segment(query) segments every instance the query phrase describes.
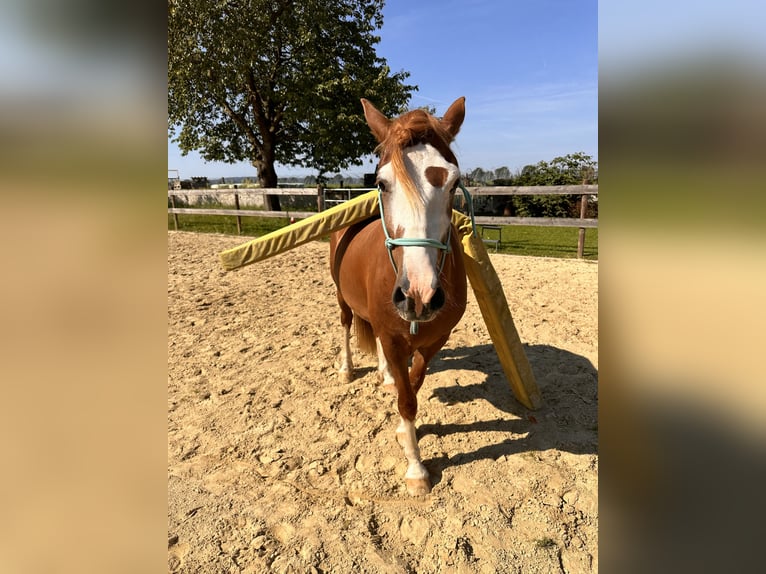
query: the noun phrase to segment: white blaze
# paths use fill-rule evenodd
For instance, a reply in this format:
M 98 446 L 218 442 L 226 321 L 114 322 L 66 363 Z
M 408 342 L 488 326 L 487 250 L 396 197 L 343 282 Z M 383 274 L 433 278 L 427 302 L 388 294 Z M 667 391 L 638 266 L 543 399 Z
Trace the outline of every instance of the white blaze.
M 459 176 L 459 170 L 457 166 L 446 161 L 442 155 L 431 145 L 423 143 L 404 149 L 404 163 L 411 178 L 422 197 L 424 208 L 413 209 L 401 186 L 394 179 L 392 168 L 390 163 L 381 167 L 378 174 L 379 179 L 385 183 L 387 191 L 390 195 L 386 204 L 386 218 L 389 224 L 389 230 L 392 235 L 399 229 L 403 230 L 402 237 L 445 241 L 450 220 L 445 214 L 450 213 L 451 196 L 449 191 Z M 437 281 L 438 267 L 442 252 L 434 248 L 418 247 L 400 247 L 403 251 L 403 264 L 410 285 L 409 296 L 417 295 L 425 303 L 431 300 Z M 427 180 L 425 172 L 428 167 L 440 167 L 446 169 L 448 174 L 443 187 L 436 187 Z

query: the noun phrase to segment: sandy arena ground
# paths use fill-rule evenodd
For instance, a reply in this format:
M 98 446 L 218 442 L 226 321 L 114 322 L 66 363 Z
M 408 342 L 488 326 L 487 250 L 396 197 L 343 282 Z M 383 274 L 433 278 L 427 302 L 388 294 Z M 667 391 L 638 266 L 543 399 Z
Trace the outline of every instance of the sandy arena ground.
M 534 413 L 514 401 L 470 288 L 467 311 L 444 349 L 433 360 L 419 397 L 418 432 L 422 456 L 435 484 L 431 494 L 418 498 L 408 496 L 403 483 L 406 461 L 394 433 L 398 419 L 393 395 L 379 391 L 375 357 L 356 354 L 357 378 L 350 384 L 341 383 L 334 367 L 342 338 L 333 286 L 327 266 L 328 243 L 315 242 L 235 272 L 224 272 L 217 253 L 246 241 L 237 237 L 168 231 L 168 571 L 191 573 L 434 573 L 594 573 L 598 568 L 597 341 L 598 264 L 587 261 L 491 255 L 546 404 Z

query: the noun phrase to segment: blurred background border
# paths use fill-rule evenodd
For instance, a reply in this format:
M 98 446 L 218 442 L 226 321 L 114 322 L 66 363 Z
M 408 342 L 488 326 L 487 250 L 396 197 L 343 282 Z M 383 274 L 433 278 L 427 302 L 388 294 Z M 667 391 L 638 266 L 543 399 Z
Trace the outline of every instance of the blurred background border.
M 761 370 L 766 284 L 764 170 L 766 155 L 766 50 L 763 3 L 741 0 L 721 3 L 610 1 L 599 3 L 600 79 L 600 307 L 601 565 L 604 572 L 742 571 L 759 564 L 761 511 L 764 507 L 766 391 Z M 87 1 L 5 0 L 0 28 L 0 162 L 2 175 L 3 333 L 0 377 L 6 390 L 0 413 L 5 469 L 2 499 L 5 520 L 0 528 L 0 571 L 147 571 L 165 562 L 166 424 L 166 226 L 161 194 L 166 166 L 166 12 L 161 4 Z

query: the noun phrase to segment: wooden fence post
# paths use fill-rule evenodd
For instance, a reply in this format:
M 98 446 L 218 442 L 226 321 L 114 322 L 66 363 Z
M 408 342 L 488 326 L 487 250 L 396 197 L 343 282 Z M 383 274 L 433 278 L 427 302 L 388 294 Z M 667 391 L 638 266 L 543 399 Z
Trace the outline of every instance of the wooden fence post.
M 585 233 L 586 229 L 581 227 L 579 231 L 577 254 L 577 258 L 583 258 L 584 252 Z M 581 195 L 580 219 L 585 219 L 587 212 L 587 195 Z
M 239 236 L 240 235 L 242 234 L 241 227 L 241 218 L 238 214 L 236 217 L 237 228 Z M 235 209 L 238 210 L 240 209 L 239 198 L 238 193 L 234 193 Z
M 178 221 L 178 215 L 175 213 L 173 213 L 174 224 L 174 228 L 177 232 L 179 226 Z M 172 194 L 170 195 L 171 201 L 171 206 L 174 210 L 176 208 L 175 201 L 175 196 L 176 195 Z
M 317 203 L 318 211 L 320 212 L 324 211 L 325 207 L 324 201 L 323 188 L 322 184 L 318 184 L 317 189 Z

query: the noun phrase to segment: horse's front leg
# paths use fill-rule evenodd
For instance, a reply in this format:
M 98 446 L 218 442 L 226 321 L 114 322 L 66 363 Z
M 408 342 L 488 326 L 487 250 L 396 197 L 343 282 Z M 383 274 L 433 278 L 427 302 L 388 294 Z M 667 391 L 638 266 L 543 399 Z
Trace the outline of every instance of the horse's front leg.
M 403 344 L 381 341 L 382 347 L 386 357 L 390 371 L 393 376 L 397 394 L 400 423 L 396 430 L 397 440 L 403 449 L 408 465 L 404 478 L 408 493 L 413 496 L 425 495 L 431 491 L 431 484 L 428 472 L 422 462 L 417 440 L 415 422 L 417 411 L 417 400 L 415 392 L 410 383 L 408 368 L 408 351 Z
M 405 476 L 405 484 L 410 495 L 415 496 L 428 494 L 431 490 L 431 484 L 429 474 L 422 462 L 419 447 L 417 441 L 416 430 L 414 421 L 401 416 L 399 425 L 396 430 L 397 440 L 402 447 L 406 458 L 408 462 L 408 466 Z
M 441 337 L 433 344 L 416 349 L 413 357 L 412 366 L 409 373 L 410 384 L 415 394 L 419 391 L 424 381 L 428 365 L 431 360 L 447 341 L 451 332 L 449 332 Z

